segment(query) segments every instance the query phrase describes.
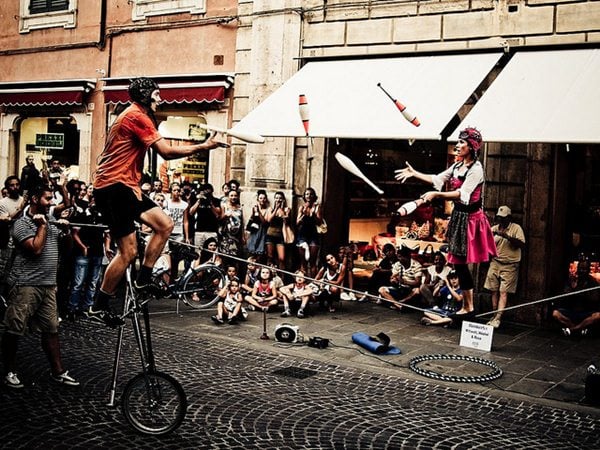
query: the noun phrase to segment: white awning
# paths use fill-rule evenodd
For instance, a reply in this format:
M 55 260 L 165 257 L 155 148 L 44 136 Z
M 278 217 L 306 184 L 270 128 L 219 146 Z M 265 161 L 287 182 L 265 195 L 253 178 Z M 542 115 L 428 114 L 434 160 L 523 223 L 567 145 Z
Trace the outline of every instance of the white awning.
M 583 143 L 600 143 L 600 115 L 597 108 L 600 103 L 600 49 L 584 49 L 531 52 L 520 52 L 514 55 L 507 65 L 450 137 L 457 140 L 458 131 L 466 126 L 474 126 L 481 130 L 484 141 L 495 142 Z
M 305 94 L 309 110 L 309 135 L 316 137 L 415 139 L 440 139 L 441 132 L 502 56 L 498 53 L 481 54 L 405 57 L 399 58 L 347 60 L 341 61 L 309 62 L 236 125 L 233 130 L 269 136 L 286 136 L 295 137 L 306 136 L 299 112 L 299 95 Z M 418 128 L 407 121 L 394 104 L 377 85 L 379 83 L 418 118 L 421 124 Z

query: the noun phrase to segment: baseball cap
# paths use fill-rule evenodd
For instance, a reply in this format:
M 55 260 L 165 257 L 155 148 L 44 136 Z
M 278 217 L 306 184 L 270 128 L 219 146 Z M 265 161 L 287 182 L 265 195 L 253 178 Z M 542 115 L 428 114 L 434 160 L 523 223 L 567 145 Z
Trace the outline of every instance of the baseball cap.
M 499 217 L 506 217 L 511 215 L 511 210 L 508 206 L 504 205 L 499 207 L 496 216 Z

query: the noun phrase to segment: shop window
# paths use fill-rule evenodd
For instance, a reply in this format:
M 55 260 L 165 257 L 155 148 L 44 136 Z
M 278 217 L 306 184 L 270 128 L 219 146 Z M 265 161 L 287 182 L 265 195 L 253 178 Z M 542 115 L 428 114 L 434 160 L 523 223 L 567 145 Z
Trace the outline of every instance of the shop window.
M 77 0 L 21 0 L 20 7 L 20 33 L 27 33 L 36 29 L 42 29 L 55 27 L 72 28 L 76 27 L 76 22 Z
M 181 13 L 200 14 L 204 14 L 206 11 L 206 0 L 133 0 L 132 20 L 144 20 L 150 16 Z

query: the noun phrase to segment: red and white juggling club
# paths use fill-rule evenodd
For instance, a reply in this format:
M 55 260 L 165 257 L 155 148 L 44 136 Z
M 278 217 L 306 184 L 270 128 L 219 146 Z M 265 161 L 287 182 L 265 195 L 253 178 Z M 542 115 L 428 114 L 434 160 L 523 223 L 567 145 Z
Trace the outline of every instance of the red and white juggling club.
M 390 98 L 397 108 L 405 118 L 408 121 L 416 127 L 420 126 L 420 122 L 416 116 L 407 110 L 406 106 L 396 99 L 395 99 L 382 87 L 381 83 L 377 83 L 377 86 Z
M 425 200 L 424 200 L 420 198 L 415 200 L 405 203 L 398 208 L 397 213 L 401 216 L 405 216 L 410 214 L 416 210 L 417 208 L 425 203 Z
M 303 125 L 307 137 L 309 134 L 309 127 L 310 113 L 307 99 L 305 94 L 299 94 L 299 112 Z
M 256 134 L 244 132 L 233 131 L 229 129 L 220 128 L 215 126 L 210 125 L 201 123 L 196 124 L 201 128 L 211 131 L 220 132 L 218 133 L 227 134 L 240 140 L 250 143 L 264 143 L 265 139 L 263 136 Z

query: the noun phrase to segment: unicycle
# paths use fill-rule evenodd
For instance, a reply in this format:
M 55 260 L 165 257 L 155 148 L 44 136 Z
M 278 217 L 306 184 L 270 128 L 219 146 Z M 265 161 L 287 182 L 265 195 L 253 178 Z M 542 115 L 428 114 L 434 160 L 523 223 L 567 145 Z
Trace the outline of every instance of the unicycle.
M 162 435 L 170 433 L 179 427 L 183 421 L 187 411 L 187 400 L 185 392 L 179 382 L 170 375 L 156 370 L 155 360 L 152 345 L 148 305 L 148 299 L 139 298 L 133 289 L 131 278 L 131 265 L 126 270 L 126 291 L 122 319 L 130 317 L 134 336 L 138 348 L 142 367 L 142 372 L 130 380 L 125 386 L 121 400 L 122 411 L 128 423 L 140 433 L 152 435 Z M 123 339 L 124 326 L 120 326 L 118 332 L 117 344 L 108 406 L 115 406 L 115 396 L 120 358 Z

